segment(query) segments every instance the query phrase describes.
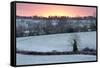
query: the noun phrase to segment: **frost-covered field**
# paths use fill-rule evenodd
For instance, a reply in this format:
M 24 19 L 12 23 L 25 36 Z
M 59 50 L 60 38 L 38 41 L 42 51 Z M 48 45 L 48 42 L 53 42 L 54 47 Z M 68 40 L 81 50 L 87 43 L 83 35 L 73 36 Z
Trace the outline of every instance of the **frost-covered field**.
M 74 62 L 87 61 L 95 61 L 96 60 L 96 56 L 90 55 L 50 55 L 42 56 L 44 55 L 40 56 L 34 55 L 35 56 L 31 55 L 25 55 L 17 54 L 16 57 L 17 55 L 17 59 L 16 64 L 18 65 L 22 65 L 35 64 L 40 64 L 51 63 L 55 63 L 68 62 Z
M 80 50 L 87 47 L 91 48 L 96 49 L 96 32 L 82 32 L 78 33 L 70 33 L 56 34 L 46 35 L 34 36 L 19 38 L 17 38 L 16 45 L 17 43 L 16 47 L 21 50 L 32 51 L 50 51 L 54 50 L 61 51 L 72 51 L 72 46 L 71 39 L 74 34 L 78 34 L 77 35 L 79 39 L 78 47 Z
M 16 46 L 17 48 L 21 50 L 32 51 L 39 51 L 43 52 L 55 50 L 60 51 L 72 51 L 72 47 L 71 42 L 70 42 L 73 35 L 76 34 L 79 36 L 79 40 L 78 47 L 80 50 L 87 47 L 91 48 L 96 49 L 96 33 L 95 31 L 93 32 L 87 32 L 73 33 L 69 33 L 57 34 L 47 35 L 33 36 L 27 37 L 17 38 L 16 43 L 17 41 Z M 45 56 L 41 55 L 43 56 L 35 55 L 26 55 L 16 54 L 16 61 L 17 65 L 22 65 L 33 64 L 37 64 L 52 63 L 56 63 L 67 62 L 71 62 L 86 61 L 94 61 L 96 60 L 96 56 L 94 55 L 48 55 L 50 56 L 46 55 Z

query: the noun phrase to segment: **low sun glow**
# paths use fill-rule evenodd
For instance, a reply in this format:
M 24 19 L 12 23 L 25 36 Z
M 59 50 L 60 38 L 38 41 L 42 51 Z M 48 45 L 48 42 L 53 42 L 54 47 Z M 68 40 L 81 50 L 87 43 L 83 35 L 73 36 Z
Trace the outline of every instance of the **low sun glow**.
M 66 14 L 59 12 L 53 12 L 51 13 L 47 13 L 43 15 L 47 17 L 50 16 L 65 16 Z
M 92 7 L 86 7 L 72 6 L 68 6 L 56 5 L 52 5 L 38 4 L 33 4 L 21 3 L 17 3 L 16 6 L 16 15 L 23 16 L 36 16 L 34 15 L 38 16 L 42 16 L 46 17 L 51 16 L 68 16 L 72 17 L 79 16 L 92 16 L 94 12 L 95 14 L 96 12 L 96 8 Z

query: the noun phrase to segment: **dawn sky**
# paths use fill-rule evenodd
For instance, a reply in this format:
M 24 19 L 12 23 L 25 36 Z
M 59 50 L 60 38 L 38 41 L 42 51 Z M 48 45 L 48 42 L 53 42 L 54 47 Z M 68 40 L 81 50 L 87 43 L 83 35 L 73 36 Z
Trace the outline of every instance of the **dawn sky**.
M 23 16 L 36 16 L 34 15 L 38 16 L 42 16 L 46 17 L 51 16 L 69 16 L 73 17 L 78 16 L 93 16 L 94 14 L 95 12 L 96 14 L 96 8 L 92 7 L 83 7 L 73 6 L 69 6 L 55 5 L 49 5 L 39 4 L 35 4 L 21 3 L 17 3 L 16 6 L 16 15 Z

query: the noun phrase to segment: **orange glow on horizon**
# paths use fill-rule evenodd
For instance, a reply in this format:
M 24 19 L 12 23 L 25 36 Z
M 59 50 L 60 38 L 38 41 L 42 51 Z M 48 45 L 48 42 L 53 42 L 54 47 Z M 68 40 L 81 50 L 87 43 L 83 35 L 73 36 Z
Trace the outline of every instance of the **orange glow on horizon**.
M 40 4 L 35 4 L 21 3 L 17 3 L 16 6 L 16 15 L 23 16 L 41 16 L 45 17 L 52 16 L 68 16 L 72 17 L 81 16 L 93 16 L 94 13 L 96 13 L 96 8 L 94 7 L 87 7 L 73 6 L 69 6 L 55 5 Z

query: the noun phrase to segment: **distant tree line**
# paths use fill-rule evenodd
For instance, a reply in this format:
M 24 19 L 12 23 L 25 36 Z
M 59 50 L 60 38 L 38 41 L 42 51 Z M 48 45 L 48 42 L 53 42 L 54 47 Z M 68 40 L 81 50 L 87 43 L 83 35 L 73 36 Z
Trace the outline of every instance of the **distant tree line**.
M 50 16 L 46 17 L 40 16 L 29 16 L 31 17 L 27 16 L 29 17 L 25 16 L 16 16 L 17 20 L 18 18 L 21 19 L 38 19 L 36 20 L 40 19 L 45 20 L 57 19 L 61 20 L 59 19 L 63 20 L 66 19 L 64 20 L 69 19 L 74 19 L 78 20 L 83 19 L 96 19 L 96 16 L 90 16 L 78 17 L 79 16 L 75 17 L 63 16 Z

